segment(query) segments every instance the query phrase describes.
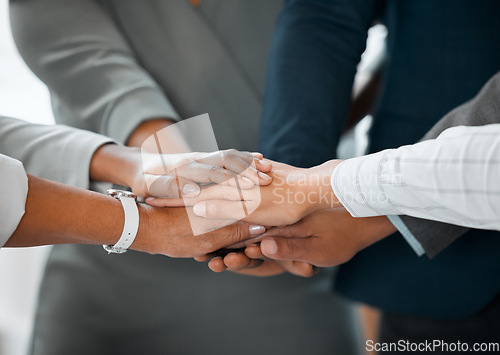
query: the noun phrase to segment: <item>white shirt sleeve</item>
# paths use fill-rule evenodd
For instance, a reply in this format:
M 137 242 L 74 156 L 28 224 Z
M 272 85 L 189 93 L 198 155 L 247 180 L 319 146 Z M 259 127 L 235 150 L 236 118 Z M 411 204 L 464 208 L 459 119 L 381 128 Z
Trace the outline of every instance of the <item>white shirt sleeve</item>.
M 0 230 L 0 248 L 4 245 L 16 229 L 25 212 L 25 207 L 28 189 L 28 180 L 22 163 L 19 161 L 0 154 Z
M 454 127 L 446 130 L 436 139 L 398 148 L 344 161 L 332 173 L 332 188 L 342 205 L 355 217 L 364 217 L 380 215 L 406 215 L 474 228 L 500 230 L 500 123 L 477 127 Z

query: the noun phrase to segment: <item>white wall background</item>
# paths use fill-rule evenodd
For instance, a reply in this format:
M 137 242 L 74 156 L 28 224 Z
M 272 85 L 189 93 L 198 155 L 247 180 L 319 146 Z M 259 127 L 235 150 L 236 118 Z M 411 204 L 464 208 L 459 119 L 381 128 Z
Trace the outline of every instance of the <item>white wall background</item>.
M 0 249 L 0 355 L 22 355 L 26 353 L 39 282 L 48 250 L 47 246 L 42 248 Z M 47 89 L 31 72 L 26 66 L 17 52 L 11 36 L 8 18 L 8 0 L 0 0 L 0 115 L 20 118 L 32 122 L 49 124 L 53 122 Z

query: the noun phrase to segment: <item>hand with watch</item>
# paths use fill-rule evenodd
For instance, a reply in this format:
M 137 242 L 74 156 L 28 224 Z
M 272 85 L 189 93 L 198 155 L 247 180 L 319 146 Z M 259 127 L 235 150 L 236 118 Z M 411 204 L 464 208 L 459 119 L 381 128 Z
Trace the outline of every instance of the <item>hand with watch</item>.
M 161 254 L 173 257 L 195 257 L 213 252 L 228 245 L 243 241 L 265 232 L 265 227 L 240 222 L 215 230 L 216 224 L 208 220 L 196 222 L 205 228 L 205 233 L 195 236 L 192 231 L 187 208 L 157 208 L 135 202 L 135 198 L 128 192 L 113 191 L 112 193 L 117 199 L 98 193 L 72 187 L 33 176 L 28 174 L 28 194 L 25 207 L 25 213 L 15 231 L 6 243 L 4 247 L 22 247 L 57 244 L 90 244 L 112 246 L 104 248 L 114 253 L 123 253 L 127 248 L 153 254 Z
M 216 182 L 244 189 L 253 188 L 256 184 L 263 185 L 269 184 L 272 180 L 267 174 L 273 167 L 259 155 L 231 150 L 211 153 L 165 154 L 142 154 L 139 148 L 127 147 L 115 144 L 104 144 L 95 151 L 90 162 L 89 174 L 91 180 L 108 182 L 132 188 L 132 192 L 111 190 L 112 197 L 60 184 L 28 175 L 29 192 L 25 208 L 26 212 L 18 226 L 5 245 L 7 247 L 20 247 L 69 243 L 105 245 L 107 252 L 122 253 L 129 248 L 155 254 L 162 254 L 174 257 L 192 257 L 210 253 L 221 248 L 263 233 L 264 227 L 237 222 L 222 229 L 220 222 L 195 217 L 190 208 L 156 208 L 143 204 L 137 204 L 135 195 L 142 198 L 194 196 L 200 191 L 199 184 Z M 140 145 L 142 139 L 166 124 L 165 119 L 143 123 L 127 142 L 131 145 Z M 191 227 L 194 217 L 198 230 L 195 237 Z
M 134 241 L 134 236 L 138 231 L 140 218 L 136 202 L 138 198 L 146 199 L 154 204 L 154 198 L 164 201 L 170 197 L 185 198 L 189 196 L 196 196 L 200 191 L 199 184 L 209 184 L 215 182 L 235 191 L 253 188 L 257 185 L 268 185 L 273 180 L 266 173 L 270 171 L 272 167 L 270 163 L 262 159 L 262 155 L 255 153 L 251 153 L 229 150 L 211 153 L 166 154 L 161 155 L 148 153 L 144 154 L 137 148 L 120 146 L 113 144 L 108 144 L 99 148 L 93 156 L 90 167 L 90 175 L 92 180 L 112 182 L 119 185 L 131 187 L 132 192 L 117 190 L 110 190 L 108 194 L 120 201 L 123 206 L 125 218 L 123 232 L 115 245 L 104 245 L 104 249 L 110 253 L 124 253 Z M 197 226 L 196 234 L 228 225 L 228 221 L 207 221 L 194 215 L 190 209 L 178 209 L 183 211 L 185 223 Z M 190 229 L 183 232 L 194 234 Z M 254 227 L 253 232 L 261 229 Z M 152 252 L 147 247 L 145 251 Z M 169 229 L 174 228 L 170 224 Z

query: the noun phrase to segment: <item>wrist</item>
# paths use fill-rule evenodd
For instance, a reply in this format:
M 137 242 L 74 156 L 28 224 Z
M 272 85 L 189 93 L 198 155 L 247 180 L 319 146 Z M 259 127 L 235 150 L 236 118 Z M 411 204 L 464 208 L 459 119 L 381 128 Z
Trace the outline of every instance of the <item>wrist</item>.
M 341 205 L 333 191 L 331 184 L 331 177 L 334 170 L 342 161 L 340 160 L 331 160 L 318 166 L 307 169 L 306 176 L 307 181 L 305 185 L 306 187 L 308 196 L 312 196 L 307 201 L 304 207 L 305 207 L 304 215 L 306 215 L 322 209 L 335 208 L 341 206 Z
M 114 144 L 105 144 L 99 148 L 93 155 L 90 166 L 90 179 L 96 181 L 104 181 L 123 186 L 131 187 L 141 169 L 141 154 L 139 148 L 126 147 Z
M 154 208 L 145 204 L 138 203 L 139 221 L 139 226 L 136 237 L 129 249 L 137 250 L 138 251 L 152 253 L 153 250 L 159 250 L 152 244 L 156 241 L 154 236 L 159 230 L 153 225 L 154 219 L 151 219 L 152 214 L 154 214 Z
M 141 147 L 145 140 L 149 138 L 150 136 L 167 127 L 175 123 L 174 119 L 166 118 L 158 118 L 154 119 L 150 119 L 141 123 L 139 126 L 137 126 L 128 139 L 126 145 L 132 147 Z

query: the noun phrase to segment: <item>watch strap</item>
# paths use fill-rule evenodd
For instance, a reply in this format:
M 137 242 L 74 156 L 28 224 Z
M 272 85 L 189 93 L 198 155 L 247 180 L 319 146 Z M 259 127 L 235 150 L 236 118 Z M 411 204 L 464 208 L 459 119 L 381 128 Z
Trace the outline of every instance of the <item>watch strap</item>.
M 122 233 L 118 241 L 113 246 L 107 245 L 103 245 L 103 248 L 110 253 L 116 253 L 120 254 L 126 252 L 129 247 L 131 246 L 134 241 L 138 231 L 139 223 L 139 214 L 137 204 L 134 195 L 121 194 L 110 195 L 120 200 L 124 210 L 124 225 Z

